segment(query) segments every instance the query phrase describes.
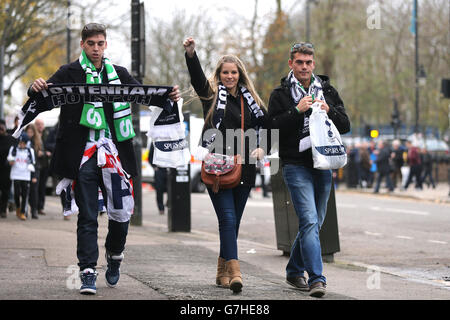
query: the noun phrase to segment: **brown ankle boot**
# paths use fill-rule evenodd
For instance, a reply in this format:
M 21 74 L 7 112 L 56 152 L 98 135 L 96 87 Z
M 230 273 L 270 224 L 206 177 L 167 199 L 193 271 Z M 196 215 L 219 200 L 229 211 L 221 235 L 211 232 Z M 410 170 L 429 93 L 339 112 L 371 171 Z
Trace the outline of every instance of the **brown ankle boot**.
M 16 208 L 16 215 L 19 219 L 21 215 L 21 211 L 20 208 Z
M 230 279 L 226 269 L 226 260 L 220 257 L 218 259 L 217 269 L 216 282 L 216 283 L 218 286 L 228 288 L 229 286 Z
M 236 293 L 240 292 L 243 286 L 242 277 L 242 273 L 241 275 L 239 261 L 235 259 L 233 259 L 226 262 L 226 269 L 230 277 L 230 289 L 235 293 Z

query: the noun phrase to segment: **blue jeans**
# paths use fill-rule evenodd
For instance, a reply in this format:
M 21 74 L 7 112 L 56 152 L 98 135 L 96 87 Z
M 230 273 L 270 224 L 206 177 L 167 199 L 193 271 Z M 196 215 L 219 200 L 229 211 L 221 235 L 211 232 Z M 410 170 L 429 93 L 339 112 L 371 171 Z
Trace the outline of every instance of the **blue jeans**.
M 287 277 L 300 276 L 304 276 L 304 270 L 309 274 L 308 285 L 320 281 L 326 283 L 326 279 L 322 274 L 323 268 L 319 232 L 325 218 L 332 179 L 331 170 L 319 170 L 298 165 L 287 164 L 283 166 L 283 174 L 284 180 L 289 190 L 291 197 L 299 222 L 299 230 L 292 246 L 291 251 L 290 258 L 286 268 Z
M 216 213 L 218 219 L 220 242 L 220 251 L 219 256 L 227 261 L 233 259 L 238 259 L 238 254 L 237 241 L 240 223 L 241 219 L 251 188 L 250 186 L 240 185 L 231 189 L 222 189 L 217 193 L 213 193 L 210 188 L 207 189 Z
M 76 203 L 79 209 L 77 224 L 77 254 L 80 270 L 87 268 L 95 269 L 96 267 L 99 254 L 98 247 L 98 187 L 102 188 L 102 193 L 106 195 L 102 177 L 101 169 L 97 166 L 97 153 L 94 154 L 80 169 L 75 184 L 74 190 Z M 105 247 L 108 252 L 116 254 L 120 254 L 124 250 L 129 222 L 119 222 L 112 220 L 108 220 L 108 232 L 105 243 Z

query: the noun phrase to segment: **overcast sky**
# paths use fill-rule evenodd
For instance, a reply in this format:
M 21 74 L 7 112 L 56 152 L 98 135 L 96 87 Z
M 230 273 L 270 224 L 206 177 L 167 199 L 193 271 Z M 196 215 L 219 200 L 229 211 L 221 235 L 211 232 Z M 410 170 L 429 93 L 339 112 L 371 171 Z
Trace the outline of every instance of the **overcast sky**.
M 171 16 L 175 11 L 183 10 L 189 15 L 203 11 L 215 18 L 219 24 L 229 22 L 224 19 L 230 19 L 230 14 L 225 12 L 233 11 L 242 16 L 246 16 L 250 19 L 254 13 L 254 0 L 187 0 L 165 0 L 161 1 L 153 0 L 143 0 L 147 19 L 157 18 L 171 21 Z M 120 48 L 122 41 L 124 40 L 122 35 L 115 34 L 112 32 L 108 34 L 108 50 L 106 54 L 114 63 L 121 64 L 126 67 L 130 68 L 130 54 L 129 50 L 124 50 Z M 113 0 L 108 10 L 108 15 L 115 16 L 120 16 L 131 11 L 131 0 Z M 276 10 L 276 0 L 258 0 L 258 16 L 261 17 Z M 284 10 L 291 10 L 294 6 L 297 8 L 302 6 L 305 1 L 299 0 L 282 0 L 282 5 Z M 126 28 L 131 29 L 131 24 L 127 24 Z
M 184 10 L 188 16 L 200 11 L 205 12 L 216 20 L 218 25 L 229 23 L 230 16 L 230 12 L 236 12 L 239 16 L 243 16 L 252 19 L 254 12 L 254 0 L 155 0 L 143 0 L 147 19 L 154 19 L 156 18 L 170 21 L 174 12 Z M 108 33 L 108 48 L 104 54 L 114 63 L 131 69 L 131 58 L 129 38 L 131 31 L 130 13 L 131 9 L 131 0 L 111 0 L 107 2 L 107 8 L 103 10 L 104 5 L 95 13 L 99 18 L 97 22 L 108 24 L 108 19 L 124 19 L 123 27 L 125 31 L 119 32 L 111 29 Z M 25 94 L 25 87 L 18 82 L 13 87 L 13 93 L 12 106 L 17 109 L 21 107 Z M 276 0 L 258 0 L 258 16 L 262 18 L 265 15 L 276 10 Z M 306 0 L 282 0 L 283 10 L 288 11 L 294 9 L 300 9 Z M 76 5 L 73 5 L 71 10 L 72 12 L 71 26 L 73 30 L 80 30 L 82 27 L 77 14 Z M 79 31 L 74 31 L 72 41 L 79 42 Z M 96 0 L 72 0 L 72 4 L 75 4 L 80 1 L 88 3 Z

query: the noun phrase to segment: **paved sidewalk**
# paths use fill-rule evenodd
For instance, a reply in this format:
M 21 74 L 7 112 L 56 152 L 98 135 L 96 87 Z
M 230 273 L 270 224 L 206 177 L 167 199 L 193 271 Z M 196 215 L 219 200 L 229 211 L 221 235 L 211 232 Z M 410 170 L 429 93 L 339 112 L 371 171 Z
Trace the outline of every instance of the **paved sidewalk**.
M 158 212 L 147 208 L 156 208 L 153 191 L 144 191 L 144 225 L 140 227 L 130 226 L 121 278 L 119 286 L 113 289 L 107 287 L 103 278 L 106 264 L 103 245 L 106 237 L 107 223 L 106 215 L 99 217 L 99 239 L 100 257 L 98 263 L 97 295 L 85 296 L 78 293 L 78 271 L 76 255 L 76 215 L 68 221 L 63 220 L 60 210 L 59 198 L 47 197 L 46 214 L 37 220 L 19 221 L 13 212 L 5 219 L 0 219 L 0 300 L 56 299 L 71 300 L 219 300 L 316 300 L 305 293 L 293 289 L 284 282 L 284 269 L 288 259 L 276 247 L 243 240 L 239 241 L 240 259 L 244 282 L 243 292 L 239 294 L 214 286 L 219 243 L 217 234 L 196 231 L 194 225 L 191 233 L 169 233 L 166 225 L 156 223 Z M 380 272 L 337 259 L 336 263 L 325 263 L 324 270 L 328 280 L 327 294 L 323 300 L 380 299 L 450 299 L 450 290 L 437 285 L 414 282 L 392 274 Z

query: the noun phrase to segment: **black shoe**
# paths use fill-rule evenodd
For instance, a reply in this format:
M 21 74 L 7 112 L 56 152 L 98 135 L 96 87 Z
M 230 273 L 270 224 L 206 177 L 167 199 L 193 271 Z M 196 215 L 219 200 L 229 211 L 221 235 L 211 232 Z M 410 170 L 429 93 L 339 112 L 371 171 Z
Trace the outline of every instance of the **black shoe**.
M 105 274 L 106 283 L 109 287 L 113 288 L 116 287 L 120 277 L 120 265 L 124 258 L 124 254 L 122 253 L 119 255 L 111 255 L 107 253 L 106 254 L 107 266 L 107 270 Z
M 302 276 L 296 276 L 292 277 L 286 277 L 286 282 L 290 285 L 301 291 L 309 291 L 309 287 L 307 283 L 306 278 Z
M 322 282 L 319 281 L 319 282 L 312 283 L 310 287 L 310 291 L 309 295 L 313 297 L 320 298 L 324 296 L 326 292 L 326 284 Z

